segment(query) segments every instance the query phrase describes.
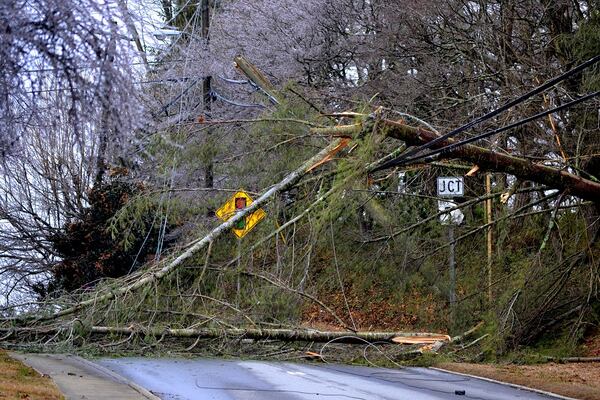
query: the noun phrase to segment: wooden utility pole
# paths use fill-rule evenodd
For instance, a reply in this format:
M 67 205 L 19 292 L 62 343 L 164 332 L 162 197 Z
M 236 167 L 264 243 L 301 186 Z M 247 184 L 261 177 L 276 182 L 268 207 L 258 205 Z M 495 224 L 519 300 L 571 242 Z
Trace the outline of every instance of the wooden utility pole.
M 212 91 L 212 76 L 205 76 L 202 83 L 203 97 L 204 113 L 207 120 L 210 120 L 211 116 L 213 96 Z M 207 47 L 209 43 L 210 13 L 210 0 L 201 0 L 200 6 L 201 8 L 201 36 L 204 40 Z M 214 188 L 214 176 L 212 156 L 208 155 L 210 159 L 206 160 L 205 171 L 205 188 Z M 208 129 L 207 134 L 207 141 L 209 146 L 212 146 L 211 132 Z
M 492 254 L 493 250 L 492 245 L 492 199 L 488 198 L 485 202 L 486 208 L 486 223 L 488 224 L 487 231 L 487 277 L 488 299 L 491 304 L 493 298 L 492 293 Z M 489 196 L 491 193 L 491 174 L 487 173 L 485 177 L 486 189 L 486 196 Z

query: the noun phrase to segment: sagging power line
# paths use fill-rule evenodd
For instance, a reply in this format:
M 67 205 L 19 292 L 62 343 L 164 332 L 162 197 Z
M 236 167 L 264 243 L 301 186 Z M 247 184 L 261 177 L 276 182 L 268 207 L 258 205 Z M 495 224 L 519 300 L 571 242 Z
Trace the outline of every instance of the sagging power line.
M 596 91 L 569 102 L 562 105 L 539 113 L 529 117 L 525 118 L 503 127 L 486 132 L 452 144 L 433 150 L 426 154 L 404 159 L 402 163 L 412 163 L 419 160 L 426 162 L 432 161 L 441 155 L 464 145 L 492 136 L 518 127 L 548 115 L 564 110 L 591 99 L 600 95 L 600 91 Z

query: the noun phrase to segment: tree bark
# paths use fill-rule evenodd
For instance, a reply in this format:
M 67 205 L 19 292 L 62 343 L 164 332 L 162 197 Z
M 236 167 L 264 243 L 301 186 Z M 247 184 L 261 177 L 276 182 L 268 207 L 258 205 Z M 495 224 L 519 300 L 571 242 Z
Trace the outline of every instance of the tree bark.
M 234 59 L 236 67 L 255 85 L 259 88 L 268 96 L 272 103 L 279 104 L 282 99 L 281 97 L 267 77 L 255 66 L 242 56 L 236 56 Z
M 213 95 L 212 90 L 212 76 L 205 76 L 202 81 L 204 113 L 209 122 L 211 119 Z M 207 47 L 209 42 L 210 16 L 210 0 L 202 0 L 201 5 L 201 34 Z M 212 153 L 206 161 L 205 172 L 205 188 L 214 188 L 214 162 L 213 164 Z M 212 134 L 211 129 L 207 129 L 207 140 L 208 144 L 212 149 Z
M 127 4 L 125 0 L 118 0 L 117 4 L 124 20 L 128 32 L 132 37 L 145 67 L 148 72 L 149 68 L 148 62 L 145 50 L 143 46 L 138 32 L 132 19 L 128 9 Z
M 532 163 L 524 159 L 491 151 L 474 145 L 466 145 L 443 154 L 444 158 L 457 158 L 477 164 L 482 170 L 509 173 L 523 180 L 530 180 L 557 189 L 566 190 L 568 194 L 596 202 L 600 201 L 600 183 L 595 182 L 561 170 L 543 165 Z M 420 145 L 434 140 L 437 136 L 434 132 L 409 126 L 399 122 L 386 120 L 385 123 L 388 128 L 387 136 L 404 141 L 411 145 Z M 450 145 L 455 141 L 447 139 L 432 147 L 435 149 Z

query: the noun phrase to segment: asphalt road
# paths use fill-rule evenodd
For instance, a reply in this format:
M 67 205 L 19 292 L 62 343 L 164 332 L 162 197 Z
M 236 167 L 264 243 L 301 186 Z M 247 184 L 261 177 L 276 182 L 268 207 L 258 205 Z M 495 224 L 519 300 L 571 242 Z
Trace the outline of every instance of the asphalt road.
M 320 365 L 275 362 L 169 359 L 119 358 L 98 360 L 99 364 L 129 379 L 165 400 L 250 400 L 259 399 L 263 400 L 307 399 L 346 400 L 350 399 L 363 400 L 392 399 L 396 400 L 471 399 L 489 400 L 528 399 L 557 399 L 555 397 L 482 380 L 424 368 L 387 369 L 326 364 Z

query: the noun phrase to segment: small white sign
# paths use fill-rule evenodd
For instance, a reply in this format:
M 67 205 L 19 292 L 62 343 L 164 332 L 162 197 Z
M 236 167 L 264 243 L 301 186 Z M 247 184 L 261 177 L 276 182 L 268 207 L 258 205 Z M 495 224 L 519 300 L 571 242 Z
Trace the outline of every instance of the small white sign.
M 464 215 L 460 209 L 456 209 L 440 215 L 440 221 L 442 225 L 450 225 L 448 224 L 460 225 L 464 220 Z M 452 201 L 448 201 L 438 200 L 438 210 L 441 212 L 445 211 L 449 209 L 457 207 L 456 203 Z
M 463 177 L 437 177 L 437 195 L 441 197 L 456 197 L 464 195 L 464 184 Z

